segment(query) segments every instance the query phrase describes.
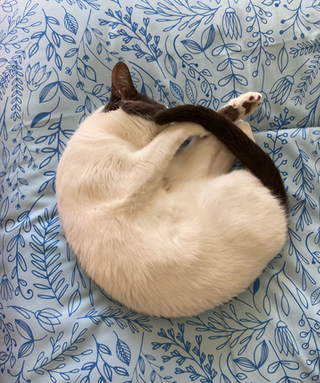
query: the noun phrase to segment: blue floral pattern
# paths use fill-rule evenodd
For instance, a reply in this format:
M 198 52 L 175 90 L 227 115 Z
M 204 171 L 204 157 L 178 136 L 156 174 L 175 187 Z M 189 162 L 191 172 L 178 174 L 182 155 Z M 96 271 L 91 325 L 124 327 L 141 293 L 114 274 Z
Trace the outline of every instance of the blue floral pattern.
M 320 184 L 320 88 L 319 81 L 320 59 L 320 3 L 314 0 L 212 0 L 204 2 L 199 0 L 112 0 L 105 2 L 98 0 L 0 0 L 0 322 L 0 380 L 7 383 L 50 382 L 184 383 L 194 381 L 204 383 L 242 383 L 257 382 L 302 383 L 320 380 Z M 88 278 L 67 245 L 59 219 L 55 197 L 55 177 L 57 165 L 67 143 L 81 121 L 109 100 L 112 68 L 119 59 L 125 61 L 130 68 L 134 83 L 138 90 L 169 106 L 185 103 L 199 104 L 215 109 L 246 91 L 260 91 L 264 97 L 262 105 L 249 119 L 257 142 L 271 157 L 279 169 L 287 189 L 290 208 L 287 244 L 247 291 L 228 303 L 195 317 L 175 319 L 153 318 L 134 312 L 114 301 Z

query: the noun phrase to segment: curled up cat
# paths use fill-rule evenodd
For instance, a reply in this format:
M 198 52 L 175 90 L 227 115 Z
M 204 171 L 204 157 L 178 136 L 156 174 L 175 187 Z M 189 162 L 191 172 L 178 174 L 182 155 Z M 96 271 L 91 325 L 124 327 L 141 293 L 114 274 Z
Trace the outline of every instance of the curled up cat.
M 175 317 L 195 315 L 228 301 L 246 289 L 261 273 L 268 263 L 281 251 L 287 237 L 287 204 L 286 193 L 279 172 L 267 154 L 255 144 L 249 124 L 238 120 L 254 111 L 261 102 L 261 94 L 250 92 L 232 100 L 217 112 L 201 106 L 186 105 L 169 108 L 137 92 L 133 83 L 127 66 L 119 61 L 112 70 L 112 89 L 109 103 L 95 112 L 83 122 L 70 140 L 58 165 L 56 187 L 59 214 L 68 241 L 84 269 L 95 282 L 116 300 L 136 311 L 155 316 Z M 236 157 L 243 162 L 245 169 L 231 170 Z

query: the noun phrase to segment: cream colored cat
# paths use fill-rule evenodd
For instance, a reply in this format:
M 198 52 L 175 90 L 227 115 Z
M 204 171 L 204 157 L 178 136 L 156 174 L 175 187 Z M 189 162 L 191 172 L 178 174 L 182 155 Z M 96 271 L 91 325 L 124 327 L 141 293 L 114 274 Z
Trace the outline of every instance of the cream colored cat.
M 285 191 L 278 171 L 271 160 L 247 135 L 253 137 L 248 123 L 239 122 L 240 129 L 229 120 L 236 120 L 253 111 L 262 100 L 258 93 L 246 94 L 232 101 L 218 113 L 202 107 L 184 106 L 168 109 L 138 93 L 133 84 L 127 66 L 119 61 L 112 73 L 112 94 L 107 106 L 99 109 L 82 123 L 69 142 L 58 166 L 56 182 L 59 214 L 69 243 L 89 276 L 112 297 L 134 310 L 155 316 L 177 317 L 198 314 L 230 300 L 248 287 L 259 275 L 270 260 L 279 253 L 286 240 L 287 224 Z M 230 171 L 236 156 L 251 170 Z M 203 124 L 206 129 L 194 122 L 180 122 L 168 125 L 158 125 L 185 119 Z

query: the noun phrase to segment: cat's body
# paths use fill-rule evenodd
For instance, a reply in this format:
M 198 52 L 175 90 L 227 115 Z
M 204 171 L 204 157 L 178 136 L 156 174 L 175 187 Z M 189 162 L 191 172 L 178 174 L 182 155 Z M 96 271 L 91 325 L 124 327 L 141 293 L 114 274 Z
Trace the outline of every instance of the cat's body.
M 111 296 L 134 310 L 156 316 L 181 316 L 197 314 L 229 300 L 245 289 L 259 275 L 270 260 L 281 250 L 286 238 L 287 221 L 285 208 L 277 193 L 264 186 L 258 178 L 246 170 L 238 170 L 228 173 L 235 158 L 218 139 L 199 125 L 191 122 L 174 124 L 166 127 L 155 124 L 152 120 L 158 111 L 158 118 L 170 119 L 170 110 L 135 93 L 128 69 L 121 63 L 114 68 L 112 96 L 108 105 L 100 109 L 82 123 L 69 142 L 58 167 L 56 185 L 59 212 L 67 239 L 88 275 Z M 248 124 L 241 122 L 240 126 L 248 135 L 252 135 Z M 194 135 L 192 142 L 185 148 L 179 151 L 182 143 Z

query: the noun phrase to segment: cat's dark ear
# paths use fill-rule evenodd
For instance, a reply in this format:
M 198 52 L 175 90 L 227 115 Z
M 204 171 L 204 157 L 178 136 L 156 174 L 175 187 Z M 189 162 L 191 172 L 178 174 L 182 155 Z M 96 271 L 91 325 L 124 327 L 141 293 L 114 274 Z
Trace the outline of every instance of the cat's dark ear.
M 137 92 L 132 81 L 129 69 L 124 62 L 118 62 L 114 67 L 112 71 L 112 89 L 111 94 L 113 99 L 132 100 Z

